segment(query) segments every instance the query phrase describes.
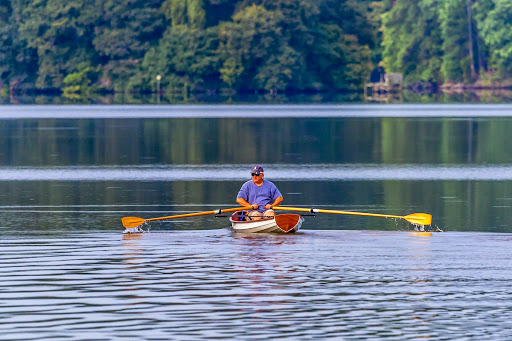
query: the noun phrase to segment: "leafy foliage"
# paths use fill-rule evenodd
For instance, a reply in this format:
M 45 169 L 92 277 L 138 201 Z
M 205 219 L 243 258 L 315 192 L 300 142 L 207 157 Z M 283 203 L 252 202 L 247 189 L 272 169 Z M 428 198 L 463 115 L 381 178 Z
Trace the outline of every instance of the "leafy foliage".
M 369 56 L 376 45 L 374 24 L 369 24 L 368 10 L 371 1 L 338 0 L 76 0 L 69 2 L 61 0 L 0 0 L 0 77 L 3 84 L 23 84 L 27 88 L 36 87 L 40 89 L 65 89 L 69 94 L 89 89 L 144 91 L 155 90 L 156 75 L 161 75 L 161 88 L 185 85 L 194 90 L 228 87 L 241 91 L 267 90 L 354 89 L 361 85 L 370 70 Z
M 383 24 L 383 64 L 389 72 L 400 72 L 404 74 L 406 81 L 413 82 L 424 80 L 429 81 L 435 81 L 439 80 L 442 55 L 441 47 L 442 43 L 439 25 L 437 2 L 431 1 L 416 1 L 398 0 L 391 10 L 384 15 Z
M 162 76 L 162 85 L 165 86 L 169 85 L 174 86 L 185 84 L 185 83 L 193 87 L 208 87 L 218 79 L 218 72 L 220 65 L 219 58 L 216 52 L 218 45 L 217 28 L 214 27 L 203 30 L 188 27 L 180 24 L 179 26 L 168 29 L 160 41 L 158 46 L 152 49 L 146 54 L 143 64 L 143 73 L 151 76 L 150 84 L 153 84 L 157 75 Z
M 219 48 L 219 53 L 226 62 L 226 66 L 221 69 L 221 77 L 229 84 L 234 84 L 243 89 L 266 89 L 275 88 L 282 90 L 286 88 L 291 80 L 293 72 L 292 68 L 296 65 L 296 60 L 299 56 L 288 44 L 282 33 L 281 25 L 284 18 L 280 11 L 270 11 L 261 6 L 253 5 L 246 8 L 235 15 L 232 22 L 221 25 L 220 30 L 221 44 Z
M 152 46 L 157 44 L 158 39 L 162 34 L 165 28 L 163 15 L 159 12 L 162 0 L 133 0 L 129 1 L 121 0 L 96 0 L 95 5 L 91 12 L 91 17 L 94 21 L 94 32 L 91 43 L 95 51 L 95 66 L 98 61 L 101 65 L 103 82 L 106 88 L 124 90 L 129 79 L 141 71 L 142 61 L 146 53 Z
M 42 88 L 61 88 L 67 69 L 71 68 L 80 63 L 90 61 L 90 54 L 87 50 L 87 38 L 90 34 L 89 27 L 81 22 L 80 13 L 85 9 L 85 3 L 80 0 L 69 2 L 63 2 L 59 0 L 51 0 L 45 1 L 37 0 L 27 2 L 20 11 L 20 19 L 19 33 L 21 40 L 26 41 L 27 46 L 37 51 L 38 67 L 36 86 Z
M 482 39 L 489 48 L 490 54 L 490 64 L 492 68 L 496 69 L 499 75 L 503 77 L 509 77 L 512 72 L 512 32 L 509 26 L 512 19 L 512 2 L 504 0 L 496 0 L 492 1 L 482 1 L 478 9 L 482 19 L 478 23 L 478 27 L 481 32 Z
M 465 4 L 466 0 L 448 0 L 444 2 L 444 6 L 440 8 L 441 30 L 441 35 L 443 39 L 442 48 L 443 52 L 441 71 L 443 79 L 457 81 L 457 82 L 470 81 L 470 59 L 469 55 L 467 15 Z
M 164 89 L 183 86 L 195 90 L 230 88 L 239 91 L 280 90 L 359 90 L 374 67 L 380 64 L 389 72 L 403 73 L 406 83 L 425 81 L 436 82 L 473 82 L 486 72 L 494 72 L 494 77 L 508 78 L 512 72 L 512 32 L 507 28 L 512 19 L 512 4 L 505 0 L 193 0 L 0 0 L 0 87 L 59 89 L 74 87 L 115 91 L 155 91 L 157 75 L 161 75 L 159 85 Z M 75 83 L 77 78 L 88 79 L 88 85 Z
M 65 93 L 90 93 L 96 90 L 94 84 L 98 77 L 98 72 L 93 68 L 84 63 L 78 66 L 76 71 L 67 75 L 62 82 L 67 86 L 63 88 Z
M 389 9 L 385 12 L 382 29 L 383 33 L 383 63 L 388 71 L 402 72 L 408 82 L 427 80 L 434 82 L 459 82 L 470 83 L 486 77 L 489 71 L 495 78 L 508 78 L 512 76 L 512 49 L 511 44 L 512 34 L 507 25 L 512 18 L 512 4 L 506 0 L 424 0 L 414 1 L 398 0 L 390 4 Z
M 32 87 L 37 73 L 37 54 L 35 49 L 28 46 L 27 41 L 21 38 L 19 32 L 20 22 L 18 19 L 25 4 L 21 1 L 14 3 L 8 0 L 0 0 L 0 87 L 6 86 L 15 87 L 22 82 Z

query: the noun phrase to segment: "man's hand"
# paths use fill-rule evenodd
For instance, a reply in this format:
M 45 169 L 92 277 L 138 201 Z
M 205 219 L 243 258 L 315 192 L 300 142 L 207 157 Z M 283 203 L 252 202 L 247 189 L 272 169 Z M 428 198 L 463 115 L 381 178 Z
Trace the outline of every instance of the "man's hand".
M 251 206 L 254 210 L 258 209 L 259 205 L 257 204 L 251 204 Z
M 267 210 L 272 208 L 272 205 L 268 204 L 266 206 L 265 204 L 265 209 L 267 209 Z

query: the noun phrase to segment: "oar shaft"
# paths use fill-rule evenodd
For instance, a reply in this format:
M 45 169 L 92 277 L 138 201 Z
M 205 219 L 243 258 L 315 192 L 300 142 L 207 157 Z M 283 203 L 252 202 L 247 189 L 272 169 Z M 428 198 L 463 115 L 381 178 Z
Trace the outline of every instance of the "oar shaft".
M 202 212 L 192 213 L 177 215 L 162 217 L 146 219 L 144 220 L 149 221 L 153 221 L 166 220 L 178 218 L 190 217 L 215 214 L 220 214 L 226 212 L 232 212 L 240 210 L 248 209 L 252 209 L 251 205 L 246 207 L 242 207 L 226 209 L 221 209 L 209 211 Z
M 403 216 L 389 215 L 371 213 L 359 212 L 346 211 L 330 210 L 326 210 L 318 209 L 319 214 L 320 213 L 328 213 L 341 214 L 350 215 L 369 216 L 377 217 L 396 218 L 404 218 Z
M 295 211 L 315 213 L 324 213 L 341 214 L 350 215 L 371 216 L 376 217 L 397 218 L 405 218 L 404 216 L 390 215 L 379 214 L 371 213 L 357 212 L 347 211 L 333 210 L 329 210 L 310 208 L 306 208 L 286 207 L 281 206 L 277 207 L 273 207 L 274 210 L 284 210 Z

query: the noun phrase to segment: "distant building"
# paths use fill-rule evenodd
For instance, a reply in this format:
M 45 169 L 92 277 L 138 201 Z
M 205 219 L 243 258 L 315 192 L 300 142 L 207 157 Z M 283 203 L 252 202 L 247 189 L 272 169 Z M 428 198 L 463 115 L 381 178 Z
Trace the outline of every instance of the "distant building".
M 374 101 L 402 101 L 403 77 L 401 73 L 385 73 L 382 67 L 379 68 L 375 69 L 370 76 L 370 82 L 366 83 L 364 89 L 364 94 L 365 100 Z

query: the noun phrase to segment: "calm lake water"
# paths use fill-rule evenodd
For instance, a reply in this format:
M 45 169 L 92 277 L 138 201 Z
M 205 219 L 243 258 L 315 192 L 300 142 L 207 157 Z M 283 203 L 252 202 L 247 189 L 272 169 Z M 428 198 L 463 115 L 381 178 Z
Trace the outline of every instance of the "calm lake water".
M 61 340 L 310 339 L 360 339 L 509 340 L 512 336 L 512 273 L 511 263 L 512 149 L 508 146 L 512 123 L 512 105 L 295 105 L 135 106 L 8 106 L 0 106 L 0 340 Z M 285 197 L 285 205 L 399 215 L 421 212 L 433 214 L 433 226 L 445 231 L 425 238 L 411 234 L 413 227 L 404 220 L 323 214 L 307 218 L 300 233 L 292 235 L 243 235 L 230 232 L 226 218 L 206 216 L 150 224 L 148 233 L 123 236 L 122 216 L 154 217 L 235 207 L 235 196 L 254 164 L 263 164 L 266 178 L 276 183 Z

